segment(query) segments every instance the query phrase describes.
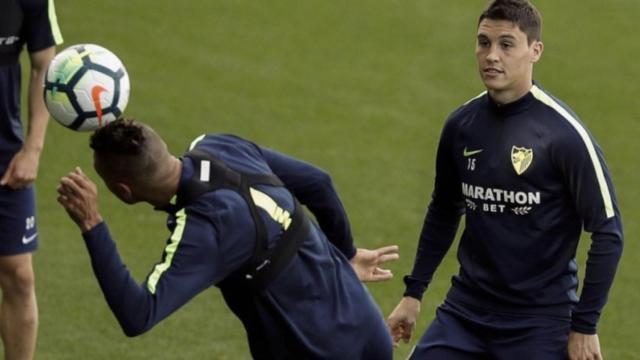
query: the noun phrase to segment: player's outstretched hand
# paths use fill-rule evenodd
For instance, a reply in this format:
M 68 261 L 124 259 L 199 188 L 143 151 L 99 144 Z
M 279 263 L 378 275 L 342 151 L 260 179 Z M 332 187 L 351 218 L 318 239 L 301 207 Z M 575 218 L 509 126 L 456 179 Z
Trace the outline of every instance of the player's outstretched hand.
M 392 336 L 393 346 L 397 347 L 401 339 L 404 343 L 408 343 L 416 326 L 416 322 L 420 311 L 420 301 L 411 297 L 403 297 L 399 303 L 389 316 L 387 320 L 387 324 Z
M 374 282 L 385 281 L 390 279 L 394 276 L 390 270 L 381 268 L 378 266 L 389 261 L 394 261 L 399 258 L 397 245 L 383 247 L 373 250 L 358 248 L 356 254 L 350 261 L 359 279 L 363 282 Z
M 97 209 L 97 187 L 82 171 L 78 166 L 76 169 L 60 180 L 60 184 L 57 189 L 58 195 L 57 200 L 65 209 L 71 218 L 80 228 L 84 232 L 88 231 L 103 221 Z
M 597 334 L 589 335 L 571 331 L 569 335 L 568 348 L 569 360 L 603 360 L 601 353 L 598 335 Z

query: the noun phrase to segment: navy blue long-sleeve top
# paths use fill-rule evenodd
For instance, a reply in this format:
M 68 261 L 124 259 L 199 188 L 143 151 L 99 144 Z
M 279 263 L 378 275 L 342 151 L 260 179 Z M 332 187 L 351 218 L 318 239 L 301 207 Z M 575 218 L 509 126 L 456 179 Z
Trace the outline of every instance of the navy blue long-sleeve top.
M 534 84 L 529 93 L 513 103 L 498 106 L 486 92 L 466 104 L 453 113 L 444 126 L 437 153 L 435 186 L 422 230 L 412 275 L 405 276 L 406 295 L 421 299 L 437 267 L 453 242 L 461 216 L 465 214 L 465 228 L 458 247 L 459 274 L 453 277 L 447 299 L 493 311 L 571 318 L 573 330 L 588 334 L 596 332 L 596 325 L 607 298 L 622 251 L 623 231 L 612 182 L 601 150 L 579 119 L 567 106 Z M 578 298 L 576 250 L 582 229 L 592 234 L 582 291 Z
M 220 288 L 228 306 L 241 320 L 246 330 L 252 355 L 255 359 L 306 358 L 347 359 L 358 358 L 390 358 L 391 348 L 390 339 L 379 310 L 347 261 L 355 252 L 346 214 L 327 173 L 309 164 L 230 135 L 211 135 L 198 138 L 191 146 L 212 152 L 234 170 L 254 174 L 277 174 L 286 187 L 258 186 L 252 190 L 253 198 L 265 223 L 270 248 L 281 238 L 283 227 L 278 221 L 278 209 L 293 212 L 293 195 L 315 215 L 319 226 L 313 223 L 298 252 L 286 269 L 259 296 L 240 286 L 226 284 Z M 218 285 L 250 259 L 255 245 L 256 229 L 246 201 L 234 190 L 222 189 L 202 194 L 195 202 L 169 214 L 168 223 L 171 234 L 160 262 L 155 266 L 143 284 L 136 284 L 121 259 L 104 222 L 83 234 L 90 254 L 93 268 L 107 302 L 126 334 L 132 336 L 145 332 L 200 292 L 213 285 Z M 195 165 L 190 158 L 182 158 L 183 167 L 181 185 L 193 174 Z M 371 355 L 366 351 L 376 351 L 378 355 Z

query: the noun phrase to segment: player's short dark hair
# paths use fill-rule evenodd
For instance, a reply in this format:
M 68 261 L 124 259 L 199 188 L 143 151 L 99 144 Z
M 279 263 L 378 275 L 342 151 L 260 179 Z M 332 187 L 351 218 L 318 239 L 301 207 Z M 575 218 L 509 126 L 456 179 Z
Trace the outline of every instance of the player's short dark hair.
M 159 150 L 164 144 L 157 134 L 147 126 L 130 118 L 120 118 L 96 130 L 90 138 L 90 146 L 94 151 L 94 156 L 100 161 L 102 168 L 107 169 L 111 175 L 132 179 L 138 179 L 150 176 L 155 173 L 158 167 L 157 158 L 162 156 Z
M 97 153 L 101 155 L 111 154 L 116 155 L 136 155 L 141 153 L 146 140 L 144 136 L 143 129 L 140 125 L 136 124 L 132 118 L 120 118 L 96 130 L 90 138 L 90 147 Z
M 542 22 L 542 17 L 538 10 L 527 0 L 493 0 L 490 4 L 483 12 L 480 16 L 478 22 L 478 26 L 484 19 L 497 20 L 504 20 L 509 21 L 515 24 L 527 35 L 529 45 L 535 40 L 541 40 Z

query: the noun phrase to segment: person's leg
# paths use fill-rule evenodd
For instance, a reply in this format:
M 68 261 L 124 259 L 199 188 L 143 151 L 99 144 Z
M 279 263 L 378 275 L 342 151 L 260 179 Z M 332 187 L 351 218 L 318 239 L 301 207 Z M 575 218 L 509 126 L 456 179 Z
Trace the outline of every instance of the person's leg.
M 38 316 L 34 282 L 34 276 L 32 266 L 31 253 L 8 256 L 0 256 L 0 286 L 2 290 L 2 301 L 0 305 L 0 332 L 4 346 L 4 358 L 8 360 L 20 359 L 32 359 L 35 348 L 37 332 Z
M 498 331 L 492 339 L 490 346 L 493 357 L 498 360 L 516 359 L 521 360 L 562 360 L 567 359 L 567 347 L 570 324 L 568 320 L 555 319 L 549 318 L 517 317 L 513 317 L 513 327 Z
M 0 306 L 0 333 L 4 346 L 4 358 L 8 360 L 21 359 L 33 359 L 36 341 L 38 318 L 31 253 L 38 248 L 38 235 L 35 218 L 35 192 L 33 187 L 23 190 L 15 191 L 5 187 L 0 187 L 0 288 L 2 295 Z
M 415 347 L 409 358 L 415 360 L 443 359 L 454 360 L 477 360 L 486 359 L 486 350 L 480 333 L 481 329 L 441 307 L 436 311 L 436 317 Z

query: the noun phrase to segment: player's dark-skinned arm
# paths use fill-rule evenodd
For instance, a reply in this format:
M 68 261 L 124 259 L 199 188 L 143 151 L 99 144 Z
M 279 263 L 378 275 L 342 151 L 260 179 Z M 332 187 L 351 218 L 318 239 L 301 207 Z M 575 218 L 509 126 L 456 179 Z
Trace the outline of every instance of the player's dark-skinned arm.
M 167 244 L 161 261 L 156 264 L 144 283 L 138 284 L 132 276 L 119 255 L 115 243 L 97 210 L 97 188 L 78 168 L 61 180 L 61 184 L 58 189 L 58 200 L 81 229 L 91 260 L 92 267 L 107 303 L 127 336 L 134 336 L 144 333 L 196 295 L 218 281 L 231 270 L 225 266 L 230 258 L 242 258 L 238 256 L 220 256 L 215 227 L 206 218 L 202 209 L 195 206 L 176 212 L 176 225 Z
M 580 295 L 579 303 L 572 313 L 572 330 L 584 334 L 596 334 L 596 326 L 602 310 L 606 303 L 609 290 L 612 285 L 623 247 L 623 230 L 613 185 L 602 152 L 594 141 L 591 150 L 578 136 L 573 139 L 565 139 L 555 153 L 560 167 L 564 175 L 572 198 L 583 221 L 585 231 L 592 233 L 591 237 L 592 241 L 588 254 L 583 288 Z M 589 153 L 590 151 L 599 158 L 596 164 Z
M 346 212 L 328 173 L 308 163 L 267 148 L 260 148 L 268 164 L 272 170 L 283 182 L 289 191 L 303 204 L 311 211 L 317 220 L 320 227 L 330 241 L 349 259 L 353 258 L 356 253 L 356 249 L 354 245 L 349 222 Z
M 144 333 L 187 302 L 196 295 L 210 286 L 217 280 L 216 265 L 216 241 L 213 236 L 214 230 L 201 219 L 198 214 L 188 210 L 178 216 L 178 226 L 169 239 L 162 260 L 155 265 L 145 282 L 139 285 L 132 276 L 121 259 L 107 226 L 104 222 L 83 233 L 83 237 L 90 255 L 93 270 L 109 306 L 127 336 L 134 336 Z
M 455 134 L 455 128 L 450 120 L 445 126 L 441 135 L 437 151 L 435 183 L 431 201 L 426 214 L 421 232 L 413 269 L 410 275 L 404 277 L 406 288 L 404 295 L 421 300 L 424 292 L 429 284 L 435 271 L 453 243 L 459 224 L 460 219 L 464 211 L 464 202 L 452 152 Z

